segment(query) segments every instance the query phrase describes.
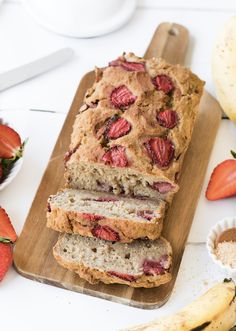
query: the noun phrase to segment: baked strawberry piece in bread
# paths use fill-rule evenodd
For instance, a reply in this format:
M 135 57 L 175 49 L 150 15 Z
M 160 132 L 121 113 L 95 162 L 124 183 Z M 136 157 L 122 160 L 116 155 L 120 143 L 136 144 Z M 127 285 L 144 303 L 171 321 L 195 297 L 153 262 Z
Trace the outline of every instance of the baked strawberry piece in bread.
M 148 288 L 155 287 L 168 282 L 172 279 L 170 271 L 172 262 L 172 250 L 170 244 L 162 237 L 154 241 L 145 240 L 135 241 L 130 244 L 113 243 L 108 241 L 100 240 L 96 238 L 90 238 L 77 235 L 64 234 L 60 236 L 53 250 L 54 257 L 60 265 L 68 269 L 77 273 L 82 278 L 93 284 L 100 282 L 108 284 L 116 283 L 128 285 L 132 287 L 144 287 Z
M 131 54 L 126 54 L 111 62 L 106 68 L 97 69 L 95 82 L 85 95 L 84 102 L 74 124 L 69 150 L 65 157 L 66 178 L 68 187 L 79 189 L 110 192 L 118 195 L 145 196 L 151 198 L 159 198 L 171 202 L 174 193 L 178 190 L 177 179 L 179 175 L 184 156 L 190 141 L 196 117 L 204 83 L 188 69 L 177 65 L 168 64 L 164 60 L 155 58 L 146 61 Z
M 109 241 L 126 243 L 138 238 L 148 238 L 153 240 L 159 237 L 162 229 L 164 212 L 165 212 L 165 202 L 158 200 L 156 201 L 148 199 L 135 199 L 108 194 L 82 190 L 66 189 L 61 191 L 56 195 L 50 197 L 48 201 L 47 222 L 47 226 L 60 232 L 75 233 L 85 236 L 94 237 Z

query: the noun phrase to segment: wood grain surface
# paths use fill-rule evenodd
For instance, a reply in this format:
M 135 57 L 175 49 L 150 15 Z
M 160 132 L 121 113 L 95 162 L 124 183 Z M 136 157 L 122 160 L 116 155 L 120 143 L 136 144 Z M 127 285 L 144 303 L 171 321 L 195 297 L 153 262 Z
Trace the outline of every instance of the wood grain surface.
M 150 309 L 156 308 L 162 305 L 168 300 L 174 285 L 185 246 L 194 215 L 209 159 L 221 118 L 221 108 L 214 98 L 205 92 L 201 102 L 200 109 L 190 146 L 185 157 L 180 183 L 180 189 L 174 199 L 165 219 L 163 235 L 170 241 L 174 252 L 173 277 L 171 282 L 154 289 L 134 289 L 124 285 L 108 285 L 102 284 L 92 285 L 81 279 L 75 274 L 60 267 L 53 258 L 52 249 L 57 240 L 58 234 L 53 230 L 46 228 L 46 203 L 49 195 L 56 193 L 58 189 L 64 186 L 63 174 L 64 170 L 63 157 L 69 146 L 73 122 L 83 99 L 86 90 L 92 85 L 94 78 L 94 72 L 89 72 L 82 78 L 70 109 L 37 192 L 28 215 L 23 229 L 14 249 L 14 263 L 17 270 L 23 276 L 45 283 L 91 295 L 141 308 Z M 161 56 L 172 63 L 184 63 L 188 42 L 188 31 L 178 24 L 162 23 L 157 29 L 145 54 L 146 59 L 155 56 Z

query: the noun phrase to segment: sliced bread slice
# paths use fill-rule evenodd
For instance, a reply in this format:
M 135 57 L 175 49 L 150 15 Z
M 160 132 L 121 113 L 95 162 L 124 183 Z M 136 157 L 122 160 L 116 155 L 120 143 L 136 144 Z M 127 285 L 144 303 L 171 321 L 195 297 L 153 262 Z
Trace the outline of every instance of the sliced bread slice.
M 143 240 L 138 240 L 128 244 L 114 243 L 96 238 L 85 237 L 77 235 L 64 234 L 60 236 L 58 241 L 54 247 L 53 252 L 55 258 L 61 266 L 77 273 L 82 278 L 93 284 L 100 282 L 108 284 L 116 283 L 128 285 L 132 287 L 144 287 L 148 288 L 155 287 L 168 282 L 171 280 L 171 275 L 170 270 L 172 262 L 172 250 L 168 241 L 161 237 L 155 241 Z
M 71 189 L 60 190 L 57 195 L 51 196 L 48 201 L 47 226 L 55 230 L 62 232 L 79 234 L 84 236 L 97 237 L 101 239 L 113 241 L 128 242 L 138 238 L 147 238 L 153 240 L 159 237 L 162 229 L 164 212 L 165 212 L 165 202 L 159 200 L 155 201 L 148 199 L 135 199 L 115 196 L 111 194 Z

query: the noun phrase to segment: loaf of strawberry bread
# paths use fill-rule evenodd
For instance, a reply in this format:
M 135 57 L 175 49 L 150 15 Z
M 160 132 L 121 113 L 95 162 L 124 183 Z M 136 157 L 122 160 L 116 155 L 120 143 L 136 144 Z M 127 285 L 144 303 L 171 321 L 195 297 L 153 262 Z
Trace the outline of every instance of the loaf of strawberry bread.
M 165 203 L 161 200 L 154 201 L 146 198 L 138 199 L 116 196 L 107 193 L 70 189 L 60 190 L 57 195 L 51 196 L 48 201 L 47 222 L 48 227 L 60 232 L 73 233 L 85 236 L 94 237 L 115 242 L 129 242 L 139 238 L 147 238 L 153 240 L 158 238 L 161 234 L 163 223 L 163 218 L 165 210 Z
M 168 64 L 164 60 L 156 58 L 145 60 L 131 53 L 125 54 L 102 69 L 97 69 L 95 83 L 87 92 L 74 124 L 70 147 L 65 157 L 66 177 L 67 185 L 72 188 L 97 191 L 112 192 L 117 195 L 119 194 L 155 198 L 171 201 L 173 195 L 178 189 L 177 183 L 184 156 L 189 144 L 191 137 L 204 83 L 188 69 L 177 65 Z
M 128 285 L 132 287 L 144 287 L 148 288 L 155 287 L 168 282 L 171 280 L 172 251 L 170 244 L 162 237 L 154 241 L 145 240 L 135 241 L 130 244 L 113 243 L 108 241 L 100 240 L 96 238 L 83 237 L 79 235 L 62 234 L 60 237 L 53 250 L 54 257 L 60 265 L 68 269 L 77 273 L 82 278 L 93 284 L 97 283 L 100 281 L 109 284 L 116 283 Z

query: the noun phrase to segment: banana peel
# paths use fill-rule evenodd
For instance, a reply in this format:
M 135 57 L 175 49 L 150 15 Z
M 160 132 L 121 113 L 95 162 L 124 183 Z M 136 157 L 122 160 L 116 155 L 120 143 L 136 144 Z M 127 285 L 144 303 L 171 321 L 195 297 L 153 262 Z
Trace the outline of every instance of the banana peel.
M 231 280 L 224 280 L 224 282 L 217 284 L 206 292 L 206 293 L 184 308 L 180 311 L 173 315 L 159 319 L 143 325 L 127 329 L 122 331 L 215 331 L 213 330 L 222 331 L 229 331 L 236 319 L 236 288 L 235 283 Z

